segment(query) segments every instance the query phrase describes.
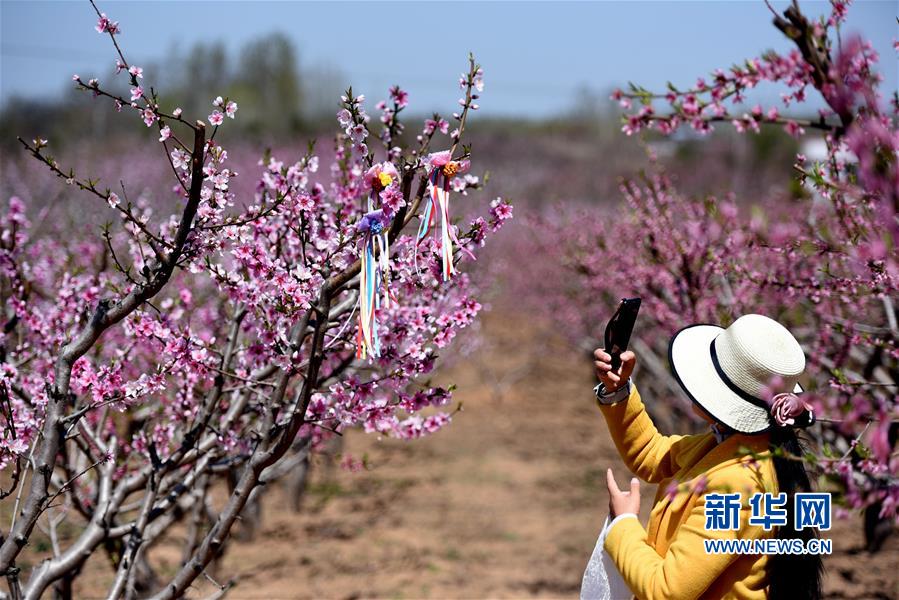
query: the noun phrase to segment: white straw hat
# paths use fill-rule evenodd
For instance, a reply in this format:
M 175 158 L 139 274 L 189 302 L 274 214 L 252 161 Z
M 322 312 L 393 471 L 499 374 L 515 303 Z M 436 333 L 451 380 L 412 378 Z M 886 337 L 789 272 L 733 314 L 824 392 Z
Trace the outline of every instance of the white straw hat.
M 800 393 L 802 389 L 797 382 L 805 367 L 805 356 L 798 342 L 786 328 L 770 318 L 755 313 L 739 317 L 726 329 L 713 325 L 691 325 L 677 332 L 669 344 L 669 361 L 675 378 L 691 399 L 718 421 L 740 433 L 748 434 L 765 432 L 772 424 L 768 403 L 763 397 L 766 386 L 779 379 L 781 389 L 773 391 Z

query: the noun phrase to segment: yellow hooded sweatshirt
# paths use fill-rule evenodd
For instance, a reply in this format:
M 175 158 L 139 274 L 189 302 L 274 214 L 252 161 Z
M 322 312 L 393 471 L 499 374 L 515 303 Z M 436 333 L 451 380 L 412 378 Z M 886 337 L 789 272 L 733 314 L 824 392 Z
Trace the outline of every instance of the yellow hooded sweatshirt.
M 618 519 L 607 536 L 604 546 L 631 590 L 640 600 L 716 598 L 763 600 L 767 597 L 767 555 L 706 554 L 705 539 L 749 539 L 774 537 L 775 531 L 749 525 L 750 510 L 749 499 L 756 492 L 778 493 L 776 474 L 770 455 L 768 434 L 749 435 L 733 434 L 718 443 L 713 433 L 683 436 L 664 436 L 659 433 L 646 411 L 635 386 L 632 386 L 626 401 L 600 406 L 615 444 L 627 467 L 641 479 L 659 485 L 646 531 L 637 518 Z M 741 493 L 739 531 L 706 531 L 705 494 L 714 493 Z M 677 484 L 677 492 L 672 495 L 672 483 Z

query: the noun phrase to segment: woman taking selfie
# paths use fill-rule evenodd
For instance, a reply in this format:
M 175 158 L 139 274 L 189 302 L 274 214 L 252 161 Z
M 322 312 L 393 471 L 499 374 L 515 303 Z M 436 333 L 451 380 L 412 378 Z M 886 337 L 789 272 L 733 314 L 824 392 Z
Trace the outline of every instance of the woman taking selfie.
M 819 555 L 706 554 L 705 539 L 810 539 L 816 534 L 813 528 L 793 529 L 793 494 L 810 491 L 809 479 L 802 462 L 790 458 L 802 455 L 795 430 L 814 422 L 810 409 L 800 398 L 798 380 L 806 365 L 802 348 L 788 330 L 775 321 L 760 315 L 745 315 L 726 329 L 710 325 L 694 325 L 678 332 L 669 345 L 669 359 L 674 376 L 693 402 L 695 412 L 710 424 L 711 432 L 695 435 L 660 435 L 647 413 L 631 376 L 637 359 L 632 351 L 620 354 L 620 365 L 613 369 L 611 355 L 600 348 L 594 352 L 596 373 L 600 381 L 595 393 L 613 439 L 626 466 L 642 480 L 659 485 L 646 530 L 639 520 L 640 497 L 639 480 L 632 479 L 628 493 L 620 491 L 608 469 L 611 523 L 603 546 L 629 589 L 640 599 L 736 598 L 741 599 L 816 599 L 821 597 L 821 559 Z M 767 530 L 761 525 L 750 525 L 750 499 L 755 493 L 787 493 L 787 524 Z M 707 529 L 706 503 L 710 494 L 740 493 L 737 529 Z

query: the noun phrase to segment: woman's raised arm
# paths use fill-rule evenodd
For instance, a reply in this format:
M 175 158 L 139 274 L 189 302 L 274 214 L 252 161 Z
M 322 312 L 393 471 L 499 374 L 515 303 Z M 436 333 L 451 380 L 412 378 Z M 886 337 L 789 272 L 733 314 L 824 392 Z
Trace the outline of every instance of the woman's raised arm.
M 675 456 L 697 436 L 661 435 L 645 409 L 635 385 L 630 380 L 636 361 L 636 356 L 631 350 L 621 354 L 621 367 L 614 373 L 611 367 L 611 357 L 602 348 L 594 351 L 594 361 L 597 377 L 601 383 L 607 398 L 620 390 L 629 389 L 626 398 L 610 404 L 600 399 L 600 407 L 616 447 L 627 467 L 640 478 L 651 483 L 657 483 L 673 475 L 677 469 Z

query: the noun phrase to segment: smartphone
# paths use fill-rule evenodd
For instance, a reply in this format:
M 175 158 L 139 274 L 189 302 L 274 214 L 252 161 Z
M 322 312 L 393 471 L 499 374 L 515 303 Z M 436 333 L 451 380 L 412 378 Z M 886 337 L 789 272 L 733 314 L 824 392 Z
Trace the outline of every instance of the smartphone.
M 617 371 L 621 365 L 620 356 L 627 349 L 641 303 L 641 297 L 622 299 L 617 310 L 605 328 L 604 347 L 605 351 L 611 355 L 612 370 Z

